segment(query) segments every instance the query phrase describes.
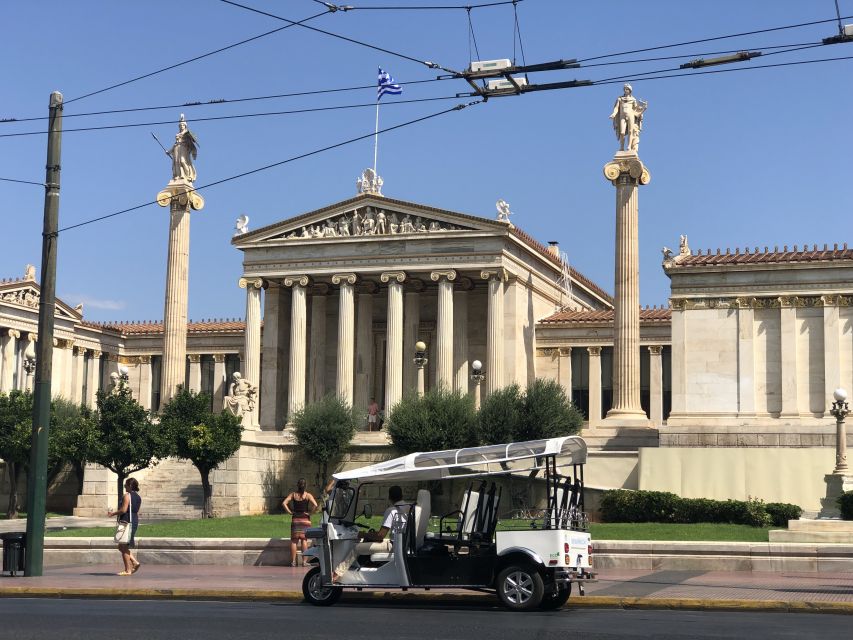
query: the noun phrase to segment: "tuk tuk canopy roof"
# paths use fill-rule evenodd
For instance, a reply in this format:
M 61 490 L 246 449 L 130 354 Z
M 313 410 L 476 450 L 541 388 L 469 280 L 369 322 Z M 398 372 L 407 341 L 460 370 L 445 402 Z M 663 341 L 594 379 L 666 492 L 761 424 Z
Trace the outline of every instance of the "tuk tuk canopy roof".
M 564 437 L 432 452 L 415 453 L 356 469 L 333 474 L 336 480 L 363 480 L 374 479 L 386 481 L 438 480 L 456 477 L 492 475 L 527 474 L 535 470 L 544 468 L 546 457 L 554 457 L 558 468 L 587 462 L 587 447 L 585 441 L 577 436 Z

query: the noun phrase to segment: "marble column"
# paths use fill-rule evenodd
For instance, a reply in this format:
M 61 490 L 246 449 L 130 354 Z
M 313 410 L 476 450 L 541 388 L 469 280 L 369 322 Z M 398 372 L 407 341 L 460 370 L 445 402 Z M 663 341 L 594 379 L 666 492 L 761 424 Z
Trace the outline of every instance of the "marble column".
M 91 350 L 87 375 L 87 396 L 83 402 L 89 407 L 94 409 L 97 405 L 97 393 L 99 389 L 99 368 L 102 352 L 97 350 Z
M 373 393 L 372 385 L 374 366 L 373 313 L 374 299 L 374 294 L 378 292 L 378 284 L 369 281 L 361 283 L 357 298 L 356 325 L 355 381 L 354 400 L 354 406 L 358 411 L 357 415 L 362 416 L 369 404 L 369 400 Z
M 189 354 L 187 358 L 189 362 L 189 369 L 188 390 L 197 393 L 201 392 L 201 354 Z
M 781 417 L 799 417 L 797 379 L 797 343 L 796 298 L 791 296 L 784 296 L 779 298 L 780 306 L 781 362 L 781 386 L 782 406 Z
M 638 186 L 650 183 L 649 173 L 634 151 L 620 151 L 604 168 L 605 177 L 616 187 L 616 229 L 613 382 L 613 405 L 606 418 L 618 425 L 647 426 L 648 419 L 640 404 L 639 252 L 638 243 Z
M 295 414 L 304 407 L 306 398 L 306 383 L 307 321 L 306 289 L 310 281 L 308 275 L 286 276 L 283 282 L 286 287 L 292 287 L 289 373 L 288 424 L 292 423 Z
M 244 351 L 241 376 L 250 383 L 257 386 L 260 382 L 261 328 L 261 291 L 265 285 L 262 278 L 240 278 L 237 285 L 241 288 L 245 288 L 247 293 L 246 304 L 246 327 L 244 337 Z M 214 398 L 214 408 L 218 411 L 222 406 L 222 401 L 218 402 Z M 214 381 L 214 387 L 218 384 L 215 376 Z M 253 412 L 253 416 L 257 417 L 257 412 Z M 221 370 L 224 376 L 224 365 Z
M 755 363 L 754 330 L 754 310 L 752 306 L 752 300 L 748 298 L 737 298 L 736 303 L 737 308 L 738 336 L 737 350 L 738 364 L 738 416 L 751 418 L 755 416 Z
M 684 415 L 687 411 L 686 366 L 686 346 L 688 337 L 687 326 L 687 301 L 683 299 L 670 299 L 671 315 L 671 335 L 672 345 L 671 364 L 672 386 L 672 400 L 670 417 Z
M 326 393 L 326 344 L 327 302 L 330 289 L 329 284 L 319 283 L 312 288 L 311 303 L 309 362 L 309 385 L 308 392 L 310 402 L 316 402 L 322 399 Z
M 652 345 L 648 347 L 650 358 L 650 416 L 651 426 L 656 427 L 660 427 L 663 423 L 663 380 L 662 353 L 663 347 L 660 345 Z
M 7 393 L 13 390 L 16 376 L 17 360 L 16 354 L 17 350 L 17 342 L 20 337 L 20 332 L 13 329 L 3 329 L 0 333 L 0 392 Z
M 602 423 L 602 390 L 601 367 L 601 346 L 592 346 L 587 348 L 589 355 L 589 408 L 588 427 L 594 427 Z
M 439 388 L 450 390 L 454 388 L 453 332 L 454 325 L 453 292 L 453 283 L 457 276 L 456 270 L 439 270 L 431 272 L 430 276 L 431 280 L 438 283 L 437 321 L 436 326 L 436 361 L 436 381 Z
M 824 416 L 831 417 L 830 410 L 834 401 L 833 394 L 836 388 L 845 387 L 841 372 L 841 326 L 839 308 L 839 295 L 826 295 L 822 296 L 823 310 L 824 368 L 824 391 L 825 403 Z
M 214 354 L 213 383 L 213 411 L 216 413 L 222 412 L 224 405 L 224 398 L 227 392 L 228 382 L 226 379 L 225 354 Z M 260 335 L 258 335 L 258 361 L 260 358 Z M 258 379 L 250 380 L 252 384 L 258 385 Z M 248 415 L 257 417 L 257 410 Z M 260 368 L 258 363 L 258 375 L 260 375 Z
M 387 419 L 393 408 L 402 397 L 403 345 L 403 284 L 406 278 L 406 273 L 400 272 L 385 272 L 380 275 L 380 280 L 388 285 L 387 334 L 386 340 L 385 395 L 384 408 Z
M 568 399 L 572 400 L 572 363 L 571 359 L 572 347 L 561 347 L 557 349 L 558 365 L 558 379 L 565 392 Z
M 165 405 L 173 396 L 179 386 L 185 383 L 185 364 L 186 358 L 190 214 L 190 210 L 201 210 L 204 205 L 204 200 L 196 191 L 188 191 L 193 188 L 192 183 L 179 179 L 172 179 L 165 190 L 158 194 L 157 201 L 160 206 L 170 206 L 170 218 L 164 312 L 164 340 L 161 379 L 161 404 Z
M 453 349 L 455 389 L 464 395 L 469 392 L 470 373 L 468 369 L 469 365 L 468 322 L 468 301 L 469 291 L 474 287 L 470 278 L 460 277 L 454 290 L 453 297 Z
M 487 353 L 485 366 L 486 384 L 486 395 L 503 387 L 504 383 L 504 290 L 504 282 L 508 279 L 505 269 L 483 270 L 480 277 L 488 282 L 487 326 Z
M 336 380 L 336 395 L 349 405 L 353 406 L 354 394 L 355 323 L 355 311 L 354 288 L 357 278 L 356 274 L 352 273 L 333 274 L 331 280 L 333 285 L 339 285 L 339 311 Z
M 420 310 L 422 302 L 421 295 L 425 288 L 422 280 L 409 278 L 406 283 L 404 298 L 404 311 L 403 352 L 404 356 L 403 379 L 403 390 L 405 394 L 415 392 L 417 385 L 417 372 L 415 367 L 409 365 L 410 358 L 414 357 L 416 343 L 420 338 Z
M 83 381 L 86 353 L 87 349 L 80 347 L 76 347 L 73 351 L 74 355 L 73 364 L 72 389 L 70 398 L 76 405 L 80 405 L 83 401 L 82 390 L 83 392 Z
M 151 410 L 152 381 L 151 376 L 151 355 L 139 356 L 139 394 L 136 400 L 147 410 Z
M 264 322 L 262 334 L 262 365 L 260 401 L 260 427 L 277 430 L 283 428 L 286 418 L 286 400 L 284 393 L 287 386 L 288 366 L 287 355 L 289 350 L 290 328 L 290 291 L 282 287 L 280 283 L 269 282 L 264 299 Z

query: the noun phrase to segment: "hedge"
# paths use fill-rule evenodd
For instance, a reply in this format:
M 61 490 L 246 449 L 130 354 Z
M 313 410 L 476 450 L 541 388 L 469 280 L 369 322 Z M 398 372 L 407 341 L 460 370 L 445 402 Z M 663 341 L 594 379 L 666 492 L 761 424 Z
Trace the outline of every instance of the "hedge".
M 728 500 L 724 501 L 701 498 L 682 498 L 670 492 L 614 490 L 604 492 L 601 501 L 601 516 L 603 522 L 625 522 L 634 523 L 649 522 L 672 523 L 716 523 L 741 524 L 758 527 L 773 526 L 787 526 L 787 520 L 799 518 L 803 510 L 796 505 L 783 503 L 771 503 L 767 504 L 755 499 L 744 501 Z
M 853 520 L 853 491 L 848 491 L 843 494 L 836 500 L 843 520 Z

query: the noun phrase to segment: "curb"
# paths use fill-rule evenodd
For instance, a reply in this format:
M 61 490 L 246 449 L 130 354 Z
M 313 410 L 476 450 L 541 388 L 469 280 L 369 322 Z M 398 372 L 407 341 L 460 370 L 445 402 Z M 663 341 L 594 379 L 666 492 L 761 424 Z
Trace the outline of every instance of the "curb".
M 596 596 L 572 597 L 566 609 L 616 609 L 726 611 L 791 613 L 817 613 L 853 615 L 853 602 L 788 601 L 766 600 L 713 600 L 682 598 L 653 598 Z M 2 588 L 0 598 L 134 599 L 139 600 L 210 600 L 240 602 L 303 602 L 302 591 L 264 590 L 184 589 L 126 588 L 118 589 L 30 587 L 28 586 Z M 344 597 L 344 602 L 360 602 L 376 604 L 382 601 L 455 605 L 476 605 L 497 606 L 495 597 L 489 594 L 473 593 L 448 594 L 444 593 L 410 593 L 396 591 L 392 592 L 348 592 Z

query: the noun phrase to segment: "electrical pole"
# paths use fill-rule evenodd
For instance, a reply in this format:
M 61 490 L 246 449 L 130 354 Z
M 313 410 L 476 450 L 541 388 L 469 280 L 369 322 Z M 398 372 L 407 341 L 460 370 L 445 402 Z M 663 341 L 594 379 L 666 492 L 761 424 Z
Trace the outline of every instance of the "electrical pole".
M 50 96 L 43 232 L 38 331 L 31 448 L 28 478 L 25 576 L 41 576 L 43 572 L 43 563 L 47 477 L 47 462 L 51 396 L 51 376 L 53 357 L 53 348 L 58 230 L 63 95 L 56 90 Z

